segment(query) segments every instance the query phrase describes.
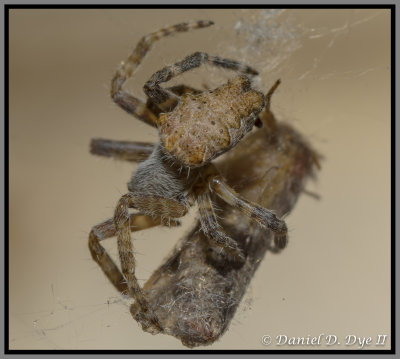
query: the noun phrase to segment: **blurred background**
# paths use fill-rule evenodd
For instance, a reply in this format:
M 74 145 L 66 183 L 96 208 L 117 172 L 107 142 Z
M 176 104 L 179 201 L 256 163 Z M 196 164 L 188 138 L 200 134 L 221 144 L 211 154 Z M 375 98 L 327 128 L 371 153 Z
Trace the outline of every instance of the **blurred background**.
M 185 349 L 177 339 L 163 335 L 153 336 L 142 331 L 129 313 L 129 303 L 117 293 L 91 258 L 86 243 L 91 226 L 112 216 L 117 199 L 127 191 L 126 184 L 135 165 L 89 155 L 88 147 L 91 137 L 157 142 L 157 131 L 131 117 L 111 102 L 109 84 L 117 65 L 126 58 L 142 36 L 166 26 L 192 19 L 211 19 L 216 26 L 164 39 L 155 45 L 126 87 L 135 95 L 144 99 L 142 86 L 153 72 L 196 51 L 203 51 L 245 62 L 261 71 L 256 86 L 265 92 L 278 77 L 283 81 L 273 99 L 272 108 L 277 118 L 294 126 L 324 158 L 316 181 L 308 183 L 307 190 L 319 194 L 320 201 L 304 193 L 286 220 L 290 229 L 289 247 L 278 255 L 268 253 L 258 270 L 229 329 L 221 339 L 206 349 L 299 349 L 303 347 L 262 345 L 262 335 L 297 337 L 336 334 L 340 343 L 332 347 L 318 346 L 313 349 L 360 349 L 357 344 L 346 346 L 345 335 L 376 338 L 390 333 L 390 14 L 387 10 L 230 10 L 168 10 L 14 10 L 10 11 L 10 282 L 10 349 Z M 196 218 L 196 208 L 192 208 L 181 228 L 148 230 L 134 235 L 138 277 L 144 282 L 182 236 L 190 229 Z M 186 74 L 172 83 L 216 87 L 235 75 L 231 72 L 205 67 Z M 104 243 L 113 256 L 117 255 L 115 238 Z M 383 348 L 391 348 L 390 337 Z M 373 344 L 365 349 L 380 349 Z

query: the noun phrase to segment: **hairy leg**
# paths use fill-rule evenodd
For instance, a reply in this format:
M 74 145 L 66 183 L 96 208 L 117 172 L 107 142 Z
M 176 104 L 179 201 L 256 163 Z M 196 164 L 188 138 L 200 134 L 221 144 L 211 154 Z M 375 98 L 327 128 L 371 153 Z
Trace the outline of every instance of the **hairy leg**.
M 205 191 L 205 192 L 199 195 L 197 199 L 199 209 L 201 228 L 205 235 L 219 246 L 224 248 L 228 252 L 233 255 L 236 256 L 242 260 L 244 260 L 244 256 L 241 250 L 238 246 L 236 241 L 226 235 L 222 227 L 218 223 L 209 191 Z
M 215 193 L 223 200 L 227 203 L 238 209 L 250 218 L 256 220 L 260 225 L 273 231 L 275 236 L 275 244 L 280 248 L 284 248 L 287 243 L 287 227 L 285 222 L 277 217 L 272 211 L 262 207 L 245 199 L 224 182 L 220 176 L 215 176 L 209 179 L 209 184 L 211 189 Z
M 149 157 L 153 150 L 155 145 L 147 142 L 125 141 L 108 140 L 106 139 L 95 138 L 91 140 L 90 147 L 90 152 L 93 154 L 128 161 L 141 162 L 145 160 Z
M 101 244 L 102 240 L 116 236 L 116 230 L 113 217 L 93 227 L 89 235 L 89 248 L 93 259 L 101 268 L 107 277 L 116 289 L 123 294 L 127 294 L 127 285 L 125 280 L 119 269 Z M 161 224 L 161 220 L 156 220 L 148 216 L 134 213 L 136 214 L 130 214 L 129 222 L 130 224 L 130 231 L 134 232 L 137 231 L 153 227 Z
M 140 308 L 140 312 L 141 317 L 139 321 L 145 331 L 148 329 L 154 334 L 162 331 L 161 325 L 157 317 L 149 305 L 135 275 L 135 261 L 133 253 L 133 248 L 130 233 L 130 218 L 128 208 L 134 207 L 132 198 L 129 194 L 121 197 L 117 205 L 114 216 L 114 222 L 116 230 L 118 249 L 121 265 L 122 273 L 127 283 L 128 291 L 130 295 L 138 304 Z
M 170 225 L 171 221 L 174 226 L 177 222 L 176 219 L 187 213 L 187 207 L 179 202 L 169 199 L 143 195 L 130 192 L 121 197 L 118 202 L 114 214 L 114 222 L 117 238 L 118 249 L 121 265 L 122 273 L 127 283 L 128 292 L 135 300 L 140 310 L 135 314 L 135 318 L 141 325 L 145 331 L 155 334 L 163 330 L 159 321 L 153 310 L 148 303 L 143 291 L 138 282 L 135 272 L 135 261 L 130 233 L 130 219 L 129 208 L 135 208 L 137 209 L 146 208 L 152 213 L 154 217 L 160 218 L 160 222 L 165 225 Z M 168 214 L 172 218 L 167 217 Z
M 183 23 L 159 30 L 143 37 L 138 43 L 132 53 L 125 62 L 121 63 L 114 76 L 111 83 L 111 96 L 114 102 L 118 104 L 122 108 L 129 113 L 148 124 L 155 126 L 155 121 L 157 117 L 147 108 L 145 103 L 130 94 L 122 89 L 123 84 L 130 78 L 154 43 L 161 38 L 167 36 L 180 32 L 185 32 L 191 30 L 210 26 L 214 23 L 210 21 L 197 21 L 193 22 Z
M 89 248 L 93 259 L 100 267 L 112 284 L 120 293 L 129 295 L 136 300 L 141 310 L 135 317 L 145 330 L 155 333 L 162 330 L 157 318 L 149 307 L 135 276 L 134 271 L 135 265 L 134 261 L 132 244 L 130 240 L 130 232 L 138 231 L 160 225 L 166 225 L 167 223 L 159 219 L 155 219 L 149 216 L 141 214 L 131 214 L 127 213 L 127 207 L 133 207 L 125 195 L 118 203 L 115 217 L 105 221 L 93 227 L 89 236 Z M 118 236 L 118 247 L 121 263 L 122 273 L 101 244 L 102 239 L 103 240 L 114 236 Z M 169 226 L 176 226 L 180 224 L 178 220 L 172 220 L 168 222 Z
M 154 73 L 144 86 L 144 91 L 155 104 L 163 103 L 170 98 L 178 98 L 172 91 L 160 87 L 160 83 L 166 82 L 175 77 L 185 72 L 198 67 L 204 64 L 209 64 L 215 66 L 233 70 L 243 74 L 254 75 L 258 75 L 257 71 L 246 65 L 232 60 L 221 58 L 216 56 L 212 56 L 202 52 L 197 52 L 188 56 L 182 61 L 166 67 L 161 70 Z

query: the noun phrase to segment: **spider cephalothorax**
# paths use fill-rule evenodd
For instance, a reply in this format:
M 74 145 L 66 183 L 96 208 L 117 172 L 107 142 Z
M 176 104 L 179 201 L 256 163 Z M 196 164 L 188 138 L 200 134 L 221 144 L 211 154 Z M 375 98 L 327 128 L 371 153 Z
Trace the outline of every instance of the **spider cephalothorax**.
M 146 331 L 155 333 L 163 330 L 158 319 L 149 305 L 135 275 L 135 262 L 130 232 L 158 225 L 177 225 L 177 219 L 186 214 L 190 206 L 197 202 L 202 230 L 210 241 L 240 261 L 245 260 L 244 255 L 234 238 L 228 237 L 218 223 L 213 203 L 215 196 L 235 207 L 267 229 L 274 231 L 278 243 L 285 246 L 287 231 L 286 224 L 271 211 L 246 200 L 229 187 L 210 161 L 235 146 L 245 134 L 252 129 L 264 107 L 269 107 L 271 95 L 280 82 L 278 80 L 266 96 L 251 88 L 250 76 L 257 74 L 255 70 L 241 63 L 198 52 L 188 56 L 183 60 L 154 73 L 143 88 L 149 98 L 145 104 L 122 89 L 123 84 L 133 73 L 154 42 L 160 38 L 175 33 L 212 25 L 212 21 L 197 21 L 172 26 L 143 37 L 127 61 L 121 64 L 112 81 L 111 95 L 115 103 L 139 119 L 158 128 L 161 142 L 155 145 L 146 143 L 113 141 L 96 139 L 92 141 L 92 152 L 141 162 L 133 174 L 128 186 L 129 192 L 121 197 L 117 204 L 113 218 L 94 227 L 90 233 L 89 244 L 92 255 L 118 290 L 122 282 L 126 281 L 130 296 L 136 300 L 140 310 L 134 317 Z M 212 91 L 200 91 L 184 85 L 163 88 L 159 85 L 186 71 L 197 67 L 205 64 L 235 70 L 241 75 Z M 106 253 L 100 241 L 114 235 L 118 236 L 118 249 L 121 263 L 122 273 Z M 137 209 L 137 213 L 129 214 L 129 208 Z

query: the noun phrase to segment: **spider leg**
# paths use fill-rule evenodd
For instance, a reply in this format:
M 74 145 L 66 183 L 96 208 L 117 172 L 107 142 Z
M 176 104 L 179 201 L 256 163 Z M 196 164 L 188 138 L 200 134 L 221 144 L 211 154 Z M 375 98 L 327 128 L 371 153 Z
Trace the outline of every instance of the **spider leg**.
M 89 236 L 89 248 L 93 259 L 100 267 L 112 284 L 120 293 L 129 294 L 132 298 L 136 300 L 145 316 L 140 318 L 136 316 L 135 320 L 139 321 L 143 328 L 153 332 L 158 332 L 162 330 L 158 320 L 149 307 L 141 289 L 134 274 L 134 262 L 132 245 L 130 242 L 130 232 L 138 231 L 159 225 L 166 224 L 160 219 L 155 219 L 149 216 L 141 214 L 126 214 L 127 210 L 126 205 L 132 207 L 124 197 L 120 201 L 117 210 L 118 215 L 116 222 L 116 217 L 107 220 L 93 227 Z M 102 240 L 118 235 L 118 245 L 121 262 L 122 273 L 101 244 Z M 179 225 L 179 221 L 174 220 L 167 224 L 174 226 Z M 126 242 L 129 237 L 129 243 Z
M 117 89 L 112 88 L 111 94 L 113 101 L 117 104 L 123 109 L 130 114 L 134 115 L 138 119 L 154 127 L 156 122 L 157 117 L 147 108 L 145 103 L 124 91 Z M 114 84 L 111 85 L 114 87 Z
M 158 104 L 166 101 L 170 98 L 178 97 L 175 94 L 167 89 L 161 88 L 160 83 L 166 82 L 175 77 L 187 71 L 198 67 L 204 64 L 209 64 L 215 66 L 233 70 L 245 74 L 252 75 L 256 75 L 259 73 L 247 65 L 231 60 L 209 55 L 203 52 L 197 52 L 186 57 L 183 61 L 175 63 L 174 65 L 168 66 L 154 73 L 144 86 L 144 91 L 154 103 Z
M 281 81 L 279 78 L 269 90 L 268 92 L 265 96 L 266 100 L 266 104 L 265 106 L 266 110 L 270 111 L 271 102 L 271 98 L 273 94 L 279 85 L 280 85 Z
M 194 94 L 198 94 L 204 91 L 200 90 L 191 87 L 184 84 L 180 84 L 168 88 L 168 90 L 172 91 L 175 94 L 179 96 L 181 96 L 188 93 Z
M 273 114 L 270 109 L 271 105 L 271 98 L 273 94 L 281 82 L 279 78 L 269 90 L 267 94 L 265 96 L 265 106 L 264 108 L 256 120 L 255 125 L 256 127 L 260 128 L 264 126 L 269 130 L 269 133 L 276 132 L 277 130 L 277 126 L 275 118 Z
M 116 235 L 116 231 L 113 217 L 93 227 L 89 235 L 89 248 L 93 259 L 101 268 L 115 288 L 120 292 L 126 294 L 128 290 L 125 279 L 119 269 L 103 247 L 100 242 L 105 239 L 112 237 Z M 146 215 L 136 213 L 130 215 L 130 231 L 137 231 L 153 227 L 161 224 L 160 220 L 156 220 Z
M 163 112 L 169 112 L 173 110 L 178 103 L 180 96 L 188 93 L 195 94 L 199 94 L 204 91 L 202 91 L 183 84 L 172 86 L 173 87 L 168 87 L 167 90 L 173 93 L 178 96 L 171 97 L 162 103 L 156 104 L 153 102 L 151 98 L 148 98 L 146 106 L 156 115 L 159 116 Z
M 159 198 L 129 192 L 121 197 L 117 204 L 114 215 L 114 223 L 116 231 L 118 249 L 123 277 L 126 279 L 129 294 L 134 298 L 139 309 L 134 316 L 137 321 L 141 324 L 143 330 L 155 334 L 163 330 L 158 318 L 149 304 L 139 283 L 135 274 L 135 261 L 130 233 L 130 216 L 128 210 L 130 208 L 149 208 L 153 212 L 154 216 L 159 218 L 158 223 L 169 225 L 172 220 L 174 226 L 179 222 L 175 219 L 184 215 L 187 211 L 187 206 L 176 201 L 164 198 L 164 202 L 160 203 Z
M 214 23 L 210 21 L 197 21 L 195 22 L 181 23 L 170 27 L 159 30 L 143 37 L 138 43 L 132 53 L 125 62 L 121 63 L 114 76 L 111 83 L 111 96 L 114 102 L 126 111 L 141 120 L 150 125 L 155 126 L 156 116 L 147 108 L 145 103 L 121 89 L 126 80 L 131 77 L 140 64 L 147 53 L 151 48 L 154 42 L 163 37 L 171 35 L 178 32 L 185 32 L 194 29 L 208 27 Z
M 117 159 L 129 161 L 140 162 L 144 161 L 149 157 L 153 150 L 155 145 L 151 143 L 145 142 L 121 141 L 103 139 L 97 138 L 93 138 L 90 143 L 90 153 L 101 156 L 110 157 Z
M 242 260 L 244 260 L 244 256 L 236 241 L 225 234 L 222 228 L 218 223 L 214 210 L 213 204 L 210 195 L 210 191 L 205 191 L 197 197 L 197 202 L 198 202 L 200 218 L 201 228 L 206 237 L 216 243 L 219 246 L 224 248 L 228 252 L 238 257 Z
M 117 290 L 121 293 L 127 293 L 127 287 L 123 277 L 120 271 L 99 241 L 115 236 L 115 229 L 113 219 L 109 219 L 93 227 L 89 235 L 89 249 L 91 253 L 93 259 L 100 267 L 110 281 Z
M 215 176 L 209 179 L 209 183 L 210 189 L 214 192 L 223 200 L 227 203 L 237 208 L 250 218 L 254 219 L 262 226 L 268 228 L 274 232 L 275 236 L 274 240 L 277 247 L 281 249 L 285 247 L 287 243 L 287 227 L 285 222 L 277 217 L 272 211 L 262 207 L 245 199 L 224 182 L 220 176 Z
M 123 275 L 127 283 L 129 294 L 133 297 L 140 307 L 141 318 L 135 318 L 142 326 L 143 329 L 148 329 L 155 334 L 162 331 L 161 325 L 157 317 L 149 305 L 135 275 L 135 261 L 133 253 L 133 248 L 130 233 L 129 213 L 128 208 L 133 208 L 132 197 L 128 194 L 121 197 L 117 205 L 114 216 L 114 221 L 116 229 L 118 249 L 121 265 Z

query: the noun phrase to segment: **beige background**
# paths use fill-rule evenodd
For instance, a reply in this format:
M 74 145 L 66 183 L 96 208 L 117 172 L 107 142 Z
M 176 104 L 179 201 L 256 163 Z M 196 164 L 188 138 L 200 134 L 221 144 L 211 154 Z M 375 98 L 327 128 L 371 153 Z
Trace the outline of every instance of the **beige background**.
M 375 337 L 379 334 L 390 334 L 390 13 L 384 10 L 289 10 L 282 13 L 258 10 L 11 10 L 10 18 L 10 347 L 22 349 L 179 349 L 183 346 L 173 337 L 143 333 L 130 315 L 128 303 L 116 293 L 91 258 L 87 246 L 87 237 L 91 226 L 111 216 L 118 197 L 124 193 L 133 165 L 88 155 L 90 137 L 157 141 L 157 132 L 127 115 L 111 102 L 108 92 L 109 82 L 118 63 L 125 58 L 141 36 L 157 29 L 189 19 L 213 19 L 216 27 L 176 36 L 158 43 L 129 85 L 133 93 L 143 97 L 141 86 L 154 71 L 198 50 L 242 60 L 261 70 L 260 88 L 265 90 L 280 76 L 282 84 L 273 100 L 273 108 L 278 118 L 289 122 L 305 135 L 316 149 L 325 157 L 316 183 L 310 182 L 306 189 L 319 193 L 321 201 L 304 194 L 287 220 L 291 238 L 289 247 L 279 255 L 268 254 L 258 271 L 229 330 L 211 349 L 269 349 L 261 344 L 262 335 L 317 336 L 322 333 L 337 335 L 341 344 L 333 348 L 358 348 L 344 346 L 344 335 Z M 196 213 L 194 208 L 181 229 L 153 229 L 135 235 L 139 277 L 145 280 L 191 224 Z M 233 74 L 205 68 L 184 76 L 179 82 L 217 86 Z M 106 247 L 116 254 L 116 240 L 109 240 Z

